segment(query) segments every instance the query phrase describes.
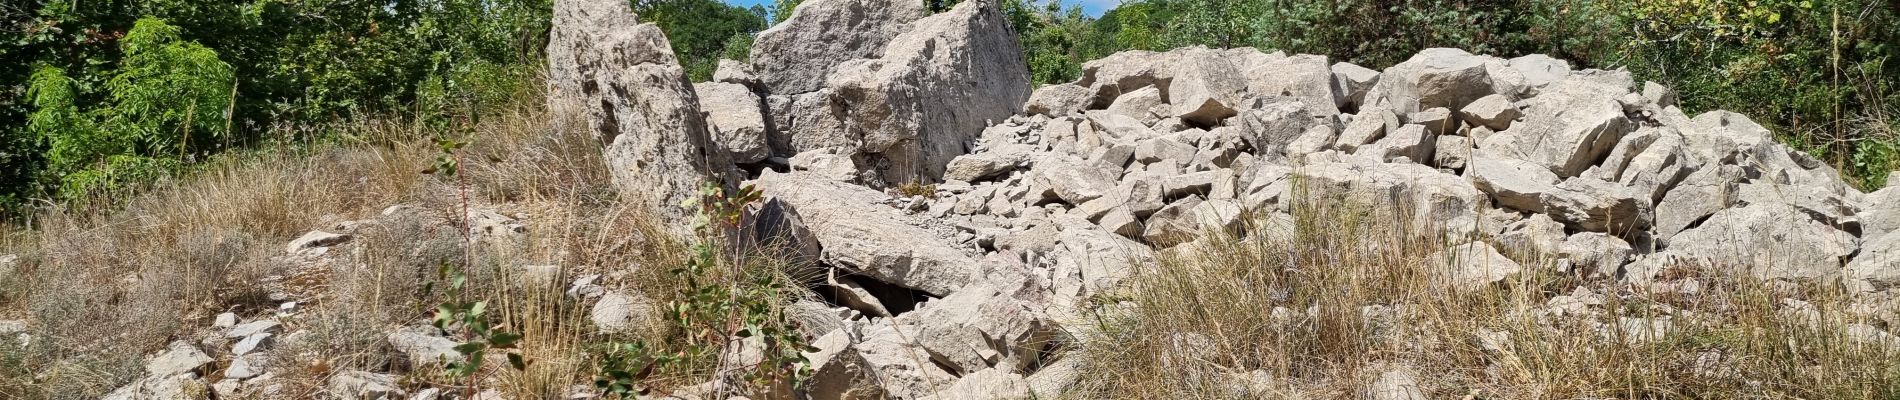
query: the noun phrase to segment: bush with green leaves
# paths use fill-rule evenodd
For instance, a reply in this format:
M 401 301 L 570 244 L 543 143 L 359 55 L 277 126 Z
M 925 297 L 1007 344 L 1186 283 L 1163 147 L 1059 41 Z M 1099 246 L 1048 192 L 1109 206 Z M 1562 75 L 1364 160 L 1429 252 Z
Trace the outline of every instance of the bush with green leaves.
M 651 381 L 656 371 L 691 369 L 711 363 L 721 378 L 728 368 L 742 373 L 738 377 L 747 388 L 764 388 L 782 385 L 801 386 L 813 371 L 803 353 L 817 350 L 807 345 L 782 305 L 796 289 L 774 263 L 748 262 L 762 256 L 733 243 L 747 207 L 761 199 L 762 193 L 749 185 L 730 192 L 708 182 L 701 191 L 700 196 L 683 205 L 696 211 L 691 222 L 696 233 L 686 263 L 669 271 L 681 284 L 676 288 L 679 300 L 668 303 L 663 313 L 670 327 L 678 333 L 676 342 L 654 343 L 642 341 L 608 343 L 599 350 L 596 360 L 600 370 L 595 383 L 598 388 L 615 397 L 632 398 L 649 393 L 654 388 Z M 756 340 L 763 346 L 760 359 L 753 365 L 729 365 L 736 360 L 725 359 L 746 340 Z

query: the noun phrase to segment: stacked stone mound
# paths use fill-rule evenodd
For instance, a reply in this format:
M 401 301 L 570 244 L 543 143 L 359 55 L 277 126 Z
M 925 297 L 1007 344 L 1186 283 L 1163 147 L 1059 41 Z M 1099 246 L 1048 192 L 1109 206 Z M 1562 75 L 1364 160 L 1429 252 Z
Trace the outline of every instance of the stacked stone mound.
M 1160 53 L 1126 52 L 1087 64 L 1078 82 L 1040 87 L 1015 117 L 982 130 L 971 153 L 951 159 L 932 194 L 896 195 L 851 182 L 852 176 L 814 168 L 766 173 L 754 181 L 782 209 L 799 214 L 798 247 L 811 249 L 826 280 L 819 287 L 845 317 L 819 339 L 821 379 L 858 385 L 899 397 L 916 397 L 953 387 L 1004 388 L 967 398 L 1016 398 L 1062 391 L 1072 372 L 1055 343 L 1086 339 L 1083 298 L 1115 289 L 1134 270 L 1153 267 L 1156 253 L 1215 233 L 1267 239 L 1292 228 L 1292 206 L 1322 201 L 1362 205 L 1419 234 L 1443 234 L 1456 244 L 1422 262 L 1435 263 L 1445 291 L 1478 291 L 1530 268 L 1555 268 L 1558 273 L 1668 288 L 1672 269 L 1697 268 L 1775 281 L 1844 286 L 1855 294 L 1886 297 L 1900 273 L 1892 228 L 1900 188 L 1861 194 L 1820 161 L 1775 142 L 1768 130 L 1740 115 L 1721 110 L 1688 117 L 1665 86 L 1636 82 L 1626 71 L 1572 70 L 1566 63 L 1540 56 L 1505 59 L 1434 48 L 1380 72 L 1311 55 L 1189 48 Z M 921 364 L 888 354 L 919 347 L 931 362 Z
M 769 198 L 751 215 L 757 239 L 808 259 L 820 301 L 802 300 L 792 307 L 816 347 L 814 382 L 799 395 L 815 398 L 1023 398 L 1053 395 L 1075 382 L 1076 359 L 1063 355 L 1064 343 L 1087 339 L 1088 297 L 1114 290 L 1135 270 L 1154 267 L 1158 252 L 1213 234 L 1266 239 L 1292 228 L 1292 207 L 1319 202 L 1363 205 L 1407 230 L 1453 238 L 1453 245 L 1431 258 L 1447 291 L 1479 290 L 1525 270 L 1553 264 L 1561 273 L 1642 284 L 1667 284 L 1673 268 L 1705 268 L 1779 281 L 1843 285 L 1856 294 L 1884 296 L 1900 279 L 1899 188 L 1861 194 L 1820 161 L 1776 143 L 1769 131 L 1742 115 L 1721 111 L 1687 116 L 1668 87 L 1634 80 L 1627 71 L 1575 70 L 1565 62 L 1539 55 L 1507 59 L 1433 48 L 1381 71 L 1316 56 L 1241 49 L 1184 48 L 1166 52 L 1129 51 L 1085 64 L 1080 80 L 1030 90 L 1019 44 L 994 1 L 972 0 L 933 16 L 914 1 L 810 0 L 798 6 L 790 19 L 758 35 L 749 62 L 722 62 L 714 82 L 682 86 L 665 42 L 615 1 L 561 0 L 556 10 L 611 10 L 613 23 L 557 27 L 552 49 L 610 56 L 556 57 L 553 62 L 611 60 L 592 71 L 550 73 L 551 96 L 578 98 L 589 125 L 610 142 L 607 153 L 623 191 L 678 196 L 679 182 L 706 181 L 743 170 Z M 594 314 L 603 327 L 625 321 L 628 300 L 604 295 Z

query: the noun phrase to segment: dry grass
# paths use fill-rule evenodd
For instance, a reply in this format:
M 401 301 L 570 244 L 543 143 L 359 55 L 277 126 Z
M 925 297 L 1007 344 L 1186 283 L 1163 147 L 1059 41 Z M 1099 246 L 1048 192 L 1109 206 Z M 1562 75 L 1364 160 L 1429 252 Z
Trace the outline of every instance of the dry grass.
M 1389 220 L 1336 202 L 1320 201 L 1325 206 L 1299 207 L 1290 224 L 1258 224 L 1249 240 L 1216 233 L 1189 249 L 1167 252 L 1157 267 L 1139 272 L 1125 293 L 1100 299 L 1107 303 L 1096 339 L 1083 345 L 1082 389 L 1073 398 L 1355 398 L 1389 365 L 1410 365 L 1430 398 L 1560 399 L 1579 398 L 1772 398 L 1855 399 L 1900 397 L 1900 353 L 1848 339 L 1842 324 L 1867 320 L 1848 310 L 1852 299 L 1826 287 L 1789 287 L 1688 269 L 1672 271 L 1674 281 L 1701 284 L 1696 294 L 1654 291 L 1651 286 L 1565 276 L 1541 260 L 1526 260 L 1524 273 L 1476 293 L 1459 293 L 1434 285 L 1424 260 L 1449 240 L 1405 232 Z M 1604 296 L 1585 315 L 1555 316 L 1553 309 L 1580 287 Z M 1664 319 L 1672 325 L 1661 337 L 1615 328 L 1620 320 L 1631 325 Z M 1792 311 L 1782 298 L 1798 299 L 1813 305 L 1813 313 Z
M 199 341 L 214 314 L 229 311 L 248 319 L 271 315 L 279 303 L 268 299 L 270 277 L 293 272 L 282 257 L 284 243 L 311 229 L 329 229 L 339 222 L 376 217 L 384 207 L 404 203 L 441 218 L 402 218 L 365 228 L 347 247 L 351 253 L 313 273 L 286 278 L 285 285 L 312 292 L 292 330 L 308 330 L 306 339 L 278 354 L 278 365 L 295 366 L 285 379 L 293 395 L 312 395 L 325 373 L 348 368 L 378 369 L 391 361 L 381 339 L 385 328 L 425 321 L 441 294 L 422 290 L 441 262 L 453 262 L 470 271 L 478 293 L 499 299 L 501 324 L 530 334 L 522 352 L 539 361 L 527 372 L 506 374 L 497 384 L 515 393 L 555 394 L 591 374 L 579 359 L 584 316 L 576 302 L 561 295 L 566 280 L 539 286 L 521 284 L 511 272 L 524 264 L 560 264 L 568 275 L 626 268 L 641 256 L 623 242 L 641 237 L 627 218 L 599 221 L 598 216 L 619 211 L 594 139 L 552 135 L 539 102 L 524 102 L 484 112 L 484 122 L 463 128 L 471 147 L 465 152 L 460 180 L 421 174 L 439 154 L 422 127 L 399 121 L 364 121 L 336 126 L 338 140 L 299 148 L 270 148 L 218 157 L 173 180 L 159 182 L 112 207 L 50 209 L 37 216 L 35 227 L 14 226 L 0 233 L 0 254 L 20 254 L 17 270 L 0 275 L 0 318 L 26 318 L 35 339 L 30 347 L 0 347 L 0 398 L 90 398 L 122 385 L 140 374 L 141 357 L 173 340 Z M 534 213 L 528 237 L 513 246 L 467 246 L 456 219 L 464 206 L 463 191 L 474 205 L 507 203 L 515 212 Z M 539 99 L 530 89 L 517 98 Z
M 244 321 L 274 315 L 281 301 L 269 297 L 281 292 L 300 302 L 296 318 L 286 319 L 286 332 L 303 331 L 296 340 L 281 340 L 271 359 L 281 390 L 272 398 L 315 398 L 330 374 L 351 370 L 402 372 L 412 388 L 435 387 L 454 392 L 494 388 L 511 398 L 561 398 L 595 377 L 599 354 L 611 343 L 643 342 L 671 352 L 693 345 L 681 327 L 664 324 L 616 335 L 599 334 L 588 318 L 587 300 L 565 295 L 569 281 L 598 274 L 597 284 L 642 295 L 658 306 L 683 300 L 683 278 L 668 272 L 689 259 L 688 238 L 668 236 L 650 219 L 617 198 L 597 141 L 580 129 L 553 129 L 537 88 L 526 88 L 513 104 L 480 111 L 479 123 L 455 122 L 452 135 L 430 130 L 427 124 L 398 120 L 365 120 L 332 127 L 332 140 L 296 148 L 276 147 L 220 156 L 172 180 L 158 182 L 111 207 L 60 208 L 38 214 L 35 226 L 0 227 L 0 253 L 21 255 L 16 271 L 0 271 L 0 319 L 26 319 L 35 338 L 30 347 L 0 340 L 0 399 L 94 398 L 141 376 L 142 358 L 173 340 L 202 341 L 215 314 L 235 311 Z M 436 272 L 443 264 L 468 273 L 470 298 L 487 300 L 495 327 L 525 334 L 517 350 L 531 363 L 520 372 L 493 361 L 472 379 L 449 377 L 440 365 L 412 365 L 386 344 L 385 334 L 398 327 L 425 325 L 448 295 Z M 727 249 L 706 282 L 728 286 L 768 273 L 785 282 L 790 265 L 766 251 Z M 285 257 L 284 243 L 315 229 L 350 232 L 355 238 L 316 260 Z M 660 371 L 651 383 L 666 389 L 704 382 L 715 373 L 716 360 L 704 357 Z M 464 234 L 464 216 L 470 210 L 491 210 L 525 224 L 520 234 Z M 459 173 L 452 177 L 421 173 L 444 156 L 432 139 L 445 135 L 470 143 L 459 155 Z M 523 273 L 525 265 L 554 265 L 558 271 L 552 278 Z M 230 361 L 217 344 L 207 344 L 221 371 Z M 411 207 L 387 216 L 382 211 L 393 204 Z M 790 300 L 790 293 L 769 293 L 775 299 Z

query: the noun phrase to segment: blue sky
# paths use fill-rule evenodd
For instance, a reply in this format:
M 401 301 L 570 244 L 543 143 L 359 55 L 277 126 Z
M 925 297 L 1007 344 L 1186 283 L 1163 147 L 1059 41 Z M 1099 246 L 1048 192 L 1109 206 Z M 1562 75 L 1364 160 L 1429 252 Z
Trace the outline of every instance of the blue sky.
M 1119 4 L 1122 0 L 1048 0 L 1051 1 L 1060 1 L 1066 5 L 1075 4 L 1081 4 L 1086 14 L 1092 16 L 1099 16 L 1103 13 Z M 773 0 L 721 0 L 727 3 L 742 7 L 749 7 L 753 5 L 764 5 L 769 7 Z M 1039 3 L 1043 0 L 1030 0 Z

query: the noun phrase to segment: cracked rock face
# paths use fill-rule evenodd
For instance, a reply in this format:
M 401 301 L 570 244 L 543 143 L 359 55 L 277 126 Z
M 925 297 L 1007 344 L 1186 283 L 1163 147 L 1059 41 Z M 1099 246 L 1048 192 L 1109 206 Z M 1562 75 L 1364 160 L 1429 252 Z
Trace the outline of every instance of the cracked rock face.
M 563 0 L 555 2 L 549 46 L 548 101 L 556 129 L 584 129 L 601 140 L 616 185 L 626 197 L 662 220 L 685 221 L 685 210 L 678 205 L 696 194 L 701 185 L 725 174 L 732 164 L 727 154 L 711 143 L 707 122 L 701 111 L 698 98 L 673 54 L 666 38 L 656 25 L 641 23 L 626 2 L 599 0 Z M 681 234 L 687 230 L 683 223 L 669 225 Z

